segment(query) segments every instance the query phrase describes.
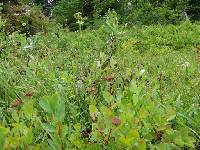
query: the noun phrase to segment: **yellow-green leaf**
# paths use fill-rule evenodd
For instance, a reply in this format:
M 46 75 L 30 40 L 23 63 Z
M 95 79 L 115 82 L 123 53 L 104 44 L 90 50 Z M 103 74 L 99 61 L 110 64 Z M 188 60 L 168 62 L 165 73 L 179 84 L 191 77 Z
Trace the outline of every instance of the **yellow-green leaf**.
M 127 137 L 127 138 L 136 139 L 140 137 L 139 133 L 137 129 L 133 129 L 129 131 Z
M 97 109 L 95 105 L 89 105 L 89 109 L 90 113 L 96 113 L 97 111 Z
M 144 139 L 141 139 L 138 143 L 137 148 L 136 146 L 136 150 L 146 150 L 146 143 Z

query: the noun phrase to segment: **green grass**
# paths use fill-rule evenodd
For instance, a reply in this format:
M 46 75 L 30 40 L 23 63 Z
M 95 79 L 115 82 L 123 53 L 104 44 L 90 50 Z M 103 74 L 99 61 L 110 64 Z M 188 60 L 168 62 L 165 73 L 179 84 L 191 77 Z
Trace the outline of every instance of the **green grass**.
M 101 149 L 168 149 L 193 149 L 198 148 L 200 137 L 200 130 L 199 126 L 200 114 L 199 100 L 200 96 L 200 62 L 196 47 L 200 44 L 200 25 L 187 22 L 180 25 L 137 27 L 130 29 L 125 29 L 114 25 L 112 26 L 106 25 L 95 31 L 88 30 L 77 33 L 59 31 L 58 36 L 53 33 L 40 33 L 28 39 L 16 32 L 8 36 L 1 32 L 0 51 L 0 132 L 0 143 L 1 149 Z

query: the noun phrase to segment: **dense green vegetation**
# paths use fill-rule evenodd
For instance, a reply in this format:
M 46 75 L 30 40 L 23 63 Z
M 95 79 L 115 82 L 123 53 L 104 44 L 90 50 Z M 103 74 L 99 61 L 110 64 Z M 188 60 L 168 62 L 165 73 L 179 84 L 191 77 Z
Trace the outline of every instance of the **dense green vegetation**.
M 18 15 L 20 11 L 20 7 L 22 6 L 21 15 L 16 18 L 22 17 L 27 19 L 27 12 L 25 17 L 23 11 L 25 10 L 24 5 L 30 5 L 32 9 L 39 5 L 41 6 L 43 14 L 49 17 L 59 23 L 64 27 L 66 27 L 73 31 L 77 30 L 78 28 L 74 14 L 80 12 L 82 13 L 83 17 L 88 18 L 83 28 L 90 28 L 95 29 L 103 24 L 103 18 L 106 14 L 108 10 L 113 10 L 117 12 L 120 24 L 126 24 L 126 23 L 130 26 L 138 25 L 167 24 L 180 24 L 182 21 L 189 20 L 193 22 L 200 20 L 200 4 L 198 0 L 19 0 L 12 1 L 9 4 L 8 0 L 4 0 L 3 13 L 9 13 L 5 17 L 11 24 L 15 24 L 16 15 L 14 18 L 9 16 L 13 16 L 16 11 Z M 29 25 L 34 24 L 31 22 L 37 22 L 41 16 L 33 11 L 29 17 L 34 15 L 34 18 L 25 20 L 29 20 Z M 11 12 L 6 10 L 12 10 L 12 14 Z M 16 4 L 13 9 L 13 5 Z M 47 2 L 51 1 L 51 3 Z M 16 27 L 20 28 L 19 26 Z M 35 27 L 38 28 L 38 26 Z
M 117 1 L 102 1 L 102 3 L 92 3 L 94 8 L 103 3 L 98 12 L 91 9 L 91 17 L 86 12 L 86 8 L 79 9 L 83 4 L 78 5 L 80 1 L 58 1 L 53 8 L 57 15 L 50 19 L 41 13 L 41 6 L 29 5 L 23 5 L 28 2 L 24 0 L 13 4 L 4 4 L 0 19 L 0 139 L 0 149 L 51 149 L 55 150 L 82 149 L 130 149 L 137 150 L 154 149 L 158 150 L 185 149 L 200 149 L 200 128 L 199 124 L 200 116 L 200 24 L 189 20 L 183 21 L 179 16 L 163 18 L 163 10 L 171 12 L 171 5 L 165 2 L 158 6 L 152 1 L 152 5 L 142 5 L 144 1 L 137 1 L 142 6 L 133 11 L 127 12 L 127 18 L 121 14 L 121 5 L 112 5 Z M 69 8 L 73 10 L 70 14 L 66 13 L 68 18 L 74 18 L 62 27 L 62 15 L 58 15 L 61 10 L 63 15 Z M 182 7 L 190 4 L 176 1 L 179 8 L 173 9 L 178 15 Z M 144 11 L 149 6 L 153 8 L 149 15 L 144 16 Z M 138 17 L 142 19 L 135 24 L 122 24 L 128 21 L 136 21 Z M 112 7 L 119 8 L 115 11 L 107 10 Z M 94 13 L 103 15 L 95 19 Z M 156 13 L 160 19 L 155 20 Z M 194 21 L 199 17 L 192 16 Z M 73 33 L 68 30 L 79 30 Z M 68 2 L 72 5 L 64 5 Z

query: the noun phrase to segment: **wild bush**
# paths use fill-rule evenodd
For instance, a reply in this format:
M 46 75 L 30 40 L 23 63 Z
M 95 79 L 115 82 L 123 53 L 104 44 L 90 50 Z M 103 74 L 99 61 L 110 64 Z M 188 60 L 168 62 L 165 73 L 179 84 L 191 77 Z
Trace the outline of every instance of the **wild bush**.
M 2 14 L 2 18 L 6 20 L 5 32 L 9 34 L 11 34 L 16 31 L 17 31 L 22 34 L 26 34 L 28 36 L 36 34 L 38 32 L 46 32 L 52 27 L 53 21 L 50 22 L 48 18 L 43 15 L 41 11 L 41 8 L 37 6 L 32 7 L 31 5 L 20 5 L 6 4 L 1 7 L 3 8 L 1 14 Z
M 199 70 L 198 49 L 200 34 L 200 25 L 187 22 L 177 25 L 138 27 L 130 29 L 120 26 L 116 13 L 111 11 L 107 14 L 107 19 L 103 26 L 96 31 L 88 30 L 77 32 L 65 32 L 61 30 L 44 34 L 38 33 L 28 38 L 18 32 L 14 32 L 7 37 L 1 29 L 0 78 L 0 149 L 115 149 L 191 149 L 198 148 L 200 135 L 199 124 L 200 115 L 199 102 Z M 1 19 L 0 26 L 3 30 L 6 22 Z

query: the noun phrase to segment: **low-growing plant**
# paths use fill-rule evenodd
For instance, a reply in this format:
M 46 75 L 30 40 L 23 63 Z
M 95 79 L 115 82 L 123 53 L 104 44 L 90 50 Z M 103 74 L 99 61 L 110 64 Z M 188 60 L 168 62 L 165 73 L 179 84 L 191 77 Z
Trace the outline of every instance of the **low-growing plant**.
M 199 123 L 200 116 L 199 101 L 199 66 L 198 55 L 200 32 L 200 25 L 187 22 L 180 25 L 137 27 L 129 29 L 119 26 L 116 12 L 109 11 L 106 22 L 97 31 L 87 30 L 80 33 L 60 30 L 56 32 L 38 33 L 28 38 L 18 32 L 6 35 L 4 30 L 7 22 L 0 20 L 1 27 L 0 54 L 0 149 L 141 149 L 198 149 L 200 136 Z

